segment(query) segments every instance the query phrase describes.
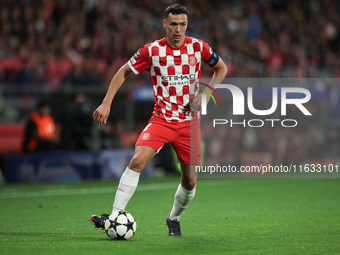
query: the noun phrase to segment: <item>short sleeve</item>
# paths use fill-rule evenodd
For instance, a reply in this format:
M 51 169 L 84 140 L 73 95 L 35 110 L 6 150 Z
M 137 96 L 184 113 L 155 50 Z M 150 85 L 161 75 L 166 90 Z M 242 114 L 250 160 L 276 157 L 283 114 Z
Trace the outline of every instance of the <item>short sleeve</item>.
M 202 40 L 203 45 L 202 50 L 202 61 L 203 61 L 211 67 L 215 66 L 218 62 L 219 61 L 219 57 L 216 53 L 212 51 L 211 47 L 206 43 L 203 41 Z
M 144 46 L 138 50 L 130 59 L 128 62 L 128 64 L 132 71 L 136 74 L 137 74 L 145 70 L 150 69 L 151 65 L 151 58 L 148 51 L 148 47 Z
M 208 61 L 212 55 L 213 53 L 213 52 L 210 46 L 206 42 L 202 41 L 203 45 L 202 52 L 202 61 Z

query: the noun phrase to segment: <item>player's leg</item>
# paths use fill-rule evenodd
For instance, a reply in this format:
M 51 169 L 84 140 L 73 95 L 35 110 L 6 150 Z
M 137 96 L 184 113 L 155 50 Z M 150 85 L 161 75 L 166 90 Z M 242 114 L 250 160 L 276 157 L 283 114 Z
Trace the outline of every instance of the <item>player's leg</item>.
M 181 182 L 179 185 L 175 194 L 175 197 L 173 207 L 170 213 L 169 218 L 172 220 L 176 219 L 178 220 L 189 204 L 193 198 L 195 194 L 196 188 L 197 174 L 194 170 L 195 166 L 191 165 L 189 165 L 181 164 Z
M 136 143 L 135 151 L 133 156 L 122 176 L 117 190 L 113 206 L 113 210 L 112 213 L 119 210 L 124 210 L 128 202 L 131 198 L 135 191 L 138 184 L 140 174 L 146 165 L 156 154 L 164 145 L 165 142 L 160 135 L 162 132 L 166 132 L 164 127 L 158 123 L 154 123 L 150 121 L 144 129 L 140 135 Z
M 119 183 L 114 200 L 112 213 L 116 211 L 125 210 L 125 208 L 135 191 L 138 184 L 140 174 L 146 165 L 156 153 L 155 149 L 148 146 L 139 145 L 135 147 L 134 154 L 127 167 L 121 177 Z M 110 214 L 103 214 L 101 216 L 93 215 L 89 219 L 92 224 L 97 228 L 104 228 L 105 222 L 108 218 Z
M 201 157 L 200 134 L 199 123 L 190 124 L 190 128 L 184 128 L 179 130 L 180 138 L 173 142 L 172 144 L 181 163 L 181 181 L 177 189 L 175 194 L 173 206 L 171 211 L 166 222 L 168 226 L 169 230 L 169 235 L 179 236 L 182 235 L 180 225 L 179 219 L 182 214 L 188 206 L 191 201 L 195 195 L 196 188 L 197 174 L 195 170 L 195 166 L 200 164 Z
M 142 132 L 137 140 L 135 149 L 134 154 L 127 167 L 121 177 L 116 193 L 112 212 L 119 210 L 125 210 L 125 208 L 135 191 L 139 181 L 140 172 L 141 173 L 145 166 L 151 159 L 164 145 L 167 141 L 167 135 L 172 132 L 165 126 L 160 123 L 153 123 L 151 120 L 146 127 Z M 91 223 L 98 228 L 103 228 L 105 220 L 108 218 L 109 214 L 104 214 L 99 217 L 93 214 L 90 218 Z
M 173 207 L 168 217 L 166 222 L 169 229 L 169 236 L 182 236 L 179 218 L 188 206 L 191 201 L 195 195 L 196 187 L 197 175 L 194 170 L 196 166 L 190 165 L 181 164 L 181 182 L 178 187 L 175 194 L 174 200 Z
M 120 180 L 115 197 L 112 213 L 120 210 L 124 210 L 127 204 L 131 198 L 135 191 L 139 181 L 140 174 L 146 165 L 156 153 L 155 149 L 148 146 L 143 145 L 139 145 L 135 147 L 135 151 L 133 156 L 131 160 L 121 177 Z

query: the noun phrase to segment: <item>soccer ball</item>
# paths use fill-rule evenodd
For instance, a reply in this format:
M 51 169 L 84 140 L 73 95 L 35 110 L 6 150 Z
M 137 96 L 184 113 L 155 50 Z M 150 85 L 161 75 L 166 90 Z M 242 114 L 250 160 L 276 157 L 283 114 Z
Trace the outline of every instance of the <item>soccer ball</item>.
M 109 217 L 105 222 L 105 230 L 108 236 L 113 240 L 113 239 L 122 240 L 127 240 L 129 239 L 135 234 L 136 230 L 136 222 L 134 218 L 129 212 L 123 211 L 117 211 L 109 216 Z

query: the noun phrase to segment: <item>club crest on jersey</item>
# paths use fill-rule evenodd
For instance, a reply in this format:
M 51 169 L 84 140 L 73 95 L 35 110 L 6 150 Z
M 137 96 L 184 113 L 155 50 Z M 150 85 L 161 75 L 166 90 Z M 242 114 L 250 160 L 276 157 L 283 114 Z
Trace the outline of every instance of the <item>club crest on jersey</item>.
M 197 64 L 197 60 L 196 57 L 192 56 L 190 56 L 188 60 L 189 64 L 189 65 L 194 66 Z
M 141 140 L 145 141 L 150 140 L 151 136 L 151 134 L 149 133 L 144 133 L 141 138 Z

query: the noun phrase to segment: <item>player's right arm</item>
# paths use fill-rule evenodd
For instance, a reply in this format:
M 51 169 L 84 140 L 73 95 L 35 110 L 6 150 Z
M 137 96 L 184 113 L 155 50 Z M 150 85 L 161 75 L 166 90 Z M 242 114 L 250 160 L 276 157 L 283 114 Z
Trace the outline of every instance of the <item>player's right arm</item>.
M 119 88 L 120 88 L 127 77 L 132 71 L 128 64 L 126 62 L 126 64 L 122 66 L 114 76 L 110 83 L 109 87 L 105 96 L 100 106 L 95 110 L 93 114 L 93 118 L 97 124 L 97 125 L 101 126 L 103 123 L 106 124 L 110 111 L 112 101 Z
M 125 65 L 121 67 L 113 78 L 111 82 L 105 97 L 101 105 L 97 108 L 93 114 L 93 118 L 100 127 L 103 123 L 106 124 L 110 111 L 111 104 L 114 97 L 118 90 L 121 86 L 129 74 L 133 72 L 136 74 L 140 73 L 141 71 L 149 69 L 151 65 L 151 58 L 149 53 L 148 48 L 144 46 L 138 50 Z

